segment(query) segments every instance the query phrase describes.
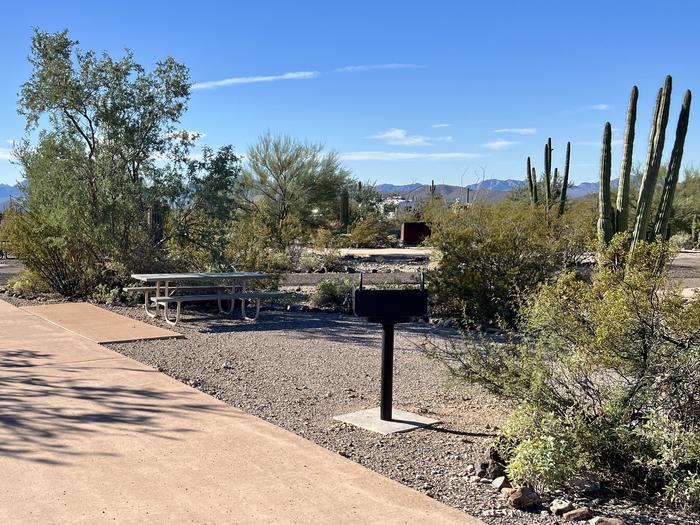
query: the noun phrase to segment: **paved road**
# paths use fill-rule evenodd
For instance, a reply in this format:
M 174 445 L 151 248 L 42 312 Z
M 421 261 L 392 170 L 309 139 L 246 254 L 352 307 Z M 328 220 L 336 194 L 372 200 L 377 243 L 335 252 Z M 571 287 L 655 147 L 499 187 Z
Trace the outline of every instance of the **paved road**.
M 262 523 L 457 523 L 476 524 L 482 522 L 382 476 L 294 434 L 231 407 L 154 370 L 0 300 L 0 466 L 0 506 L 3 523 Z

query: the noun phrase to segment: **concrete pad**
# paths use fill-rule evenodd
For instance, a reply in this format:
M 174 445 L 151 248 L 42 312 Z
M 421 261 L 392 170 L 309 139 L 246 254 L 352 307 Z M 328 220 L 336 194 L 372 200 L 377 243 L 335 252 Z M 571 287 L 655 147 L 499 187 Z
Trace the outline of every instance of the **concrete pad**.
M 409 431 L 439 423 L 439 420 L 430 419 L 420 415 L 405 411 L 396 409 L 392 409 L 392 421 L 385 421 L 380 419 L 380 408 L 376 407 L 334 417 L 334 419 L 343 422 L 374 432 L 385 435 L 389 434 Z
M 294 434 L 245 413 L 135 361 L 0 300 L 0 473 L 0 506 L 3 523 L 116 523 L 132 524 L 171 523 L 299 523 L 384 523 L 479 524 L 483 522 L 378 474 Z
M 152 325 L 117 314 L 91 304 L 90 303 L 64 303 L 23 307 L 23 309 L 46 320 L 98 343 L 108 343 L 125 342 L 148 339 L 180 338 L 185 336 L 176 332 Z

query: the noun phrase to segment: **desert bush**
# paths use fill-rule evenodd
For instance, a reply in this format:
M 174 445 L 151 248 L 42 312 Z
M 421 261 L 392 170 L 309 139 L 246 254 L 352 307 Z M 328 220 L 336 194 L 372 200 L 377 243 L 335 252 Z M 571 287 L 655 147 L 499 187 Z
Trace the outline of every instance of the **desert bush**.
M 72 296 L 89 289 L 96 277 L 94 271 L 90 271 L 90 262 L 94 260 L 91 253 L 79 239 L 67 232 L 59 225 L 52 224 L 43 213 L 38 213 L 15 210 L 9 210 L 4 214 L 2 226 L 2 236 L 8 245 L 8 249 L 24 262 L 28 269 L 43 282 L 45 286 L 65 296 Z
M 484 338 L 466 339 L 463 345 L 431 349 L 431 353 L 444 361 L 456 377 L 483 385 L 496 394 L 516 401 L 520 408 L 499 442 L 510 473 L 522 483 L 548 488 L 564 487 L 573 475 L 594 476 L 616 488 L 662 498 L 680 505 L 696 505 L 697 477 L 700 473 L 700 386 L 700 299 L 685 300 L 669 283 L 665 269 L 670 255 L 665 244 L 641 244 L 632 256 L 627 255 L 627 237 L 618 234 L 601 256 L 589 282 L 572 273 L 563 274 L 556 282 L 543 284 L 526 302 L 519 320 L 520 332 L 511 334 L 503 343 Z
M 357 248 L 372 248 L 389 247 L 397 244 L 397 240 L 392 225 L 377 215 L 369 215 L 363 220 L 356 223 L 350 231 L 348 239 L 350 246 Z
M 685 249 L 693 249 L 694 245 L 693 239 L 690 233 L 684 232 L 678 232 L 672 236 L 669 240 L 669 244 L 674 248 L 678 250 Z
M 311 303 L 316 307 L 323 308 L 328 308 L 344 310 L 350 310 L 354 285 L 349 279 L 339 280 L 324 279 L 317 284 L 310 298 Z
M 42 278 L 29 270 L 25 270 L 7 280 L 7 289 L 13 293 L 18 295 L 27 296 L 50 291 L 50 288 Z
M 429 276 L 431 294 L 434 299 L 436 314 L 463 315 L 474 323 L 488 325 L 503 323 L 510 325 L 514 323 L 519 305 L 525 295 L 540 283 L 552 278 L 569 264 L 573 264 L 585 248 L 587 236 L 592 237 L 594 231 L 593 222 L 577 224 L 565 217 L 561 219 L 541 208 L 533 208 L 524 203 L 504 202 L 496 204 L 478 203 L 466 208 L 444 209 L 440 214 L 433 212 L 432 234 L 428 242 L 438 250 L 432 261 L 438 266 Z

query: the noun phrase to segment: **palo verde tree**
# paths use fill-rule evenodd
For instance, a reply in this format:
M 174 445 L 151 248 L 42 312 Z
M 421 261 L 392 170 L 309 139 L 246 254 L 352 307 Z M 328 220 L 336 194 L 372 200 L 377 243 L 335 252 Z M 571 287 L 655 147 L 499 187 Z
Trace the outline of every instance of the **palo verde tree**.
M 279 248 L 286 248 L 293 242 L 301 239 L 312 229 L 337 220 L 340 214 L 340 195 L 349 182 L 349 173 L 341 164 L 337 155 L 333 153 L 324 154 L 322 145 L 303 143 L 286 136 L 274 136 L 267 132 L 247 151 L 247 164 L 243 169 L 238 196 L 238 205 L 242 214 L 252 216 L 266 227 L 269 235 Z
M 28 80 L 21 88 L 18 112 L 26 118 L 27 138 L 16 151 L 24 172 L 25 210 L 15 227 L 18 255 L 24 257 L 30 268 L 39 272 L 50 261 L 62 261 L 64 283 L 50 281 L 53 287 L 65 293 L 78 292 L 87 287 L 89 281 L 102 280 L 106 274 L 127 274 L 132 270 L 144 270 L 156 266 L 163 257 L 157 235 L 162 229 L 152 216 L 166 211 L 168 202 L 176 198 L 181 188 L 182 173 L 193 138 L 189 133 L 177 131 L 176 126 L 186 107 L 190 88 L 188 69 L 170 57 L 160 61 L 149 71 L 135 61 L 129 50 L 119 59 L 92 51 L 81 51 L 65 30 L 54 34 L 35 29 L 29 59 L 32 69 Z M 31 247 L 19 242 L 34 237 L 43 229 L 49 234 L 52 252 L 36 261 Z M 31 132 L 41 127 L 35 141 Z

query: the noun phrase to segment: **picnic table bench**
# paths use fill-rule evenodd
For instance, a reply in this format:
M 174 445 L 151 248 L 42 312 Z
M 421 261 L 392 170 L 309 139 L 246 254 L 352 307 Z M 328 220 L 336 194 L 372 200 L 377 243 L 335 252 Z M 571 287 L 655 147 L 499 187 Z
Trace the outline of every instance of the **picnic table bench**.
M 132 274 L 131 278 L 152 285 L 128 287 L 124 290 L 144 292 L 144 311 L 151 317 L 156 317 L 162 307 L 164 320 L 171 325 L 175 325 L 180 319 L 182 304 L 188 302 L 217 301 L 221 313 L 232 314 L 238 299 L 241 305 L 241 313 L 244 319 L 254 321 L 258 319 L 262 299 L 276 299 L 284 296 L 284 292 L 263 290 L 246 290 L 246 284 L 252 281 L 273 278 L 272 274 L 256 272 L 204 272 L 197 273 Z M 246 306 L 247 300 L 255 303 L 255 314 L 252 318 L 247 315 Z M 192 285 L 182 283 L 205 282 L 219 282 L 219 284 Z M 171 319 L 169 305 L 175 303 L 175 318 Z M 225 309 L 222 303 L 226 301 L 230 302 L 229 308 Z M 170 283 L 176 283 L 173 287 Z

